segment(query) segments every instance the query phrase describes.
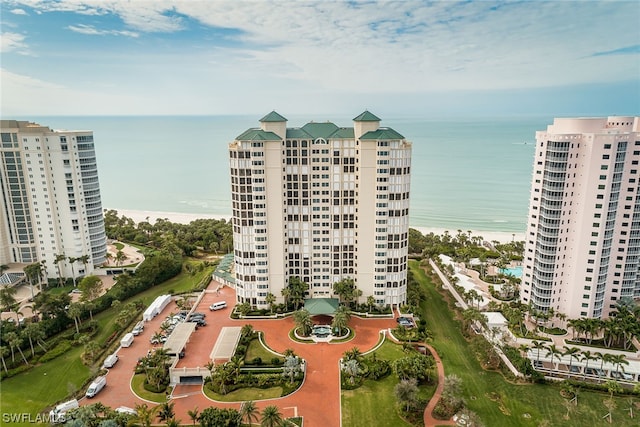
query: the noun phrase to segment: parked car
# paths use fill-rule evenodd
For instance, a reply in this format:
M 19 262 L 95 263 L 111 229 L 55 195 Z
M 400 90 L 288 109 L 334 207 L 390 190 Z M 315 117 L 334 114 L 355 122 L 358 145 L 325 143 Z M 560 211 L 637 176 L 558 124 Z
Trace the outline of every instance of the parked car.
M 579 366 L 572 365 L 569 370 L 571 371 L 569 372 L 576 373 L 580 373 L 580 369 Z
M 602 377 L 606 376 L 605 372 L 603 370 L 595 368 L 587 368 L 585 371 L 586 374 L 591 375 L 598 376 L 602 376 Z
M 209 309 L 212 311 L 223 309 L 227 307 L 227 305 L 225 301 L 218 301 L 220 302 L 215 302 L 209 306 Z
M 610 374 L 611 378 L 617 379 L 632 380 L 634 379 L 633 375 L 625 372 L 620 372 L 612 371 Z
M 399 317 L 398 319 L 397 317 L 397 321 L 401 326 L 408 327 L 412 327 L 414 326 L 413 321 L 409 318 L 403 317 Z
M 159 338 L 152 337 L 150 340 L 150 343 L 153 344 L 157 344 L 164 343 L 167 341 L 167 337 L 166 336 L 162 336 Z
M 107 383 L 106 376 L 99 376 L 92 382 L 86 392 L 86 396 L 87 398 L 91 398 L 95 396 L 97 394 L 105 387 Z
M 137 336 L 141 334 L 143 332 L 144 328 L 144 321 L 139 321 L 135 326 L 132 331 L 131 333 L 135 336 Z
M 205 326 L 207 325 L 206 321 L 202 318 L 197 317 L 195 318 L 191 318 L 188 322 L 196 323 L 198 327 L 199 326 Z
M 119 359 L 117 355 L 115 354 L 110 354 L 105 360 L 103 364 L 103 368 L 111 368 L 116 364 Z

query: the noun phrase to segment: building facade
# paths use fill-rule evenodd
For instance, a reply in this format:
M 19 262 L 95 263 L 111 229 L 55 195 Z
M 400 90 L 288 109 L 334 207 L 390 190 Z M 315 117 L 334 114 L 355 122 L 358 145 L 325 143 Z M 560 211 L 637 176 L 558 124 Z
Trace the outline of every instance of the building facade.
M 544 131 L 537 132 L 521 292 L 522 301 L 537 310 L 561 312 L 571 318 L 591 317 L 596 318 L 607 318 L 621 297 L 640 297 L 640 117 L 609 117 L 605 118 L 558 118 Z
M 0 150 L 0 192 L 2 204 L 0 211 L 0 264 L 44 262 L 43 272 L 50 278 L 56 278 L 60 267 L 63 277 L 81 276 L 92 273 L 95 267 L 105 262 L 106 248 L 106 239 L 93 137 L 93 133 L 89 131 L 56 131 L 41 125 L 24 121 L 2 120 L 0 124 L 1 135 Z M 84 258 L 85 262 L 79 261 L 71 265 L 68 258 Z
M 333 284 L 345 278 L 352 278 L 363 293 L 361 301 L 372 295 L 378 304 L 398 305 L 406 301 L 411 145 L 402 135 L 392 129 L 380 126 L 380 119 L 367 110 L 353 120 L 353 127 L 341 127 L 329 122 L 322 123 L 310 122 L 299 128 L 288 128 L 286 119 L 274 111 L 260 120 L 260 128 L 247 129 L 229 145 L 233 216 L 234 258 L 238 301 L 267 308 L 266 295 L 271 292 L 279 303 L 283 301 L 282 292 L 291 277 L 298 277 L 309 285 L 308 298 L 332 298 Z

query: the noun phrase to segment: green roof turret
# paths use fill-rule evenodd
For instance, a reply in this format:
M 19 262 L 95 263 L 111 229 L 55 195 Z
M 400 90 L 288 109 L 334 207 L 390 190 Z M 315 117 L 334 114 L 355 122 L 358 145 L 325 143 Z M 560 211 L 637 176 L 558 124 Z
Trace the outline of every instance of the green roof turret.
M 259 120 L 261 122 L 285 122 L 288 120 L 282 116 L 275 111 L 272 111 Z
M 360 122 L 379 122 L 382 120 L 367 110 L 365 110 L 365 111 L 355 118 L 354 117 L 353 121 Z

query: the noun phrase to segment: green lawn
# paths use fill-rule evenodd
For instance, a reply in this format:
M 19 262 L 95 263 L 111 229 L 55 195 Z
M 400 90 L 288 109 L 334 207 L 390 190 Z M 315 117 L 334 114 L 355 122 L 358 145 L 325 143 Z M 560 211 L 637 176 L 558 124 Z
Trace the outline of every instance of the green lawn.
M 84 349 L 78 347 L 51 361 L 33 368 L 26 372 L 0 382 L 1 393 L 0 404 L 2 412 L 28 412 L 35 415 L 56 402 L 64 399 L 87 381 L 92 376 L 90 368 L 84 366 L 80 360 L 80 355 Z M 130 301 L 142 300 L 145 305 L 149 305 L 157 296 L 164 294 L 171 290 L 176 293 L 190 290 L 207 274 L 211 274 L 213 267 L 209 267 L 193 276 L 187 273 L 182 273 L 174 278 L 145 291 L 121 303 L 125 304 Z M 94 316 L 101 328 L 93 339 L 102 345 L 117 328 L 113 321 L 119 311 L 112 309 L 108 309 Z M 122 335 L 127 331 L 121 331 Z
M 284 362 L 284 359 L 271 352 L 264 347 L 261 343 L 259 339 L 255 339 L 250 342 L 245 357 L 245 363 L 251 363 L 256 357 L 260 357 L 264 364 L 271 364 L 271 360 L 275 357 L 277 357 Z
M 167 402 L 166 393 L 156 393 L 146 390 L 144 387 L 145 374 L 135 374 L 132 378 L 131 383 L 131 387 L 135 394 L 137 394 L 140 398 L 159 403 Z
M 578 399 L 580 405 L 572 407 L 568 419 L 564 418 L 567 412 L 563 399 L 560 395 L 560 388 L 556 385 L 513 384 L 506 381 L 500 373 L 484 371 L 471 353 L 467 342 L 462 336 L 458 323 L 452 319 L 452 314 L 442 296 L 419 267 L 417 262 L 411 261 L 410 266 L 416 279 L 422 283 L 428 295 L 427 300 L 421 307 L 421 316 L 427 320 L 429 328 L 433 334 L 433 345 L 442 359 L 446 374 L 455 373 L 463 380 L 464 397 L 468 407 L 479 415 L 485 425 L 494 427 L 531 426 L 538 426 L 546 420 L 550 426 L 592 426 L 609 425 L 602 418 L 608 411 L 602 402 L 609 396 L 604 393 L 580 391 Z M 628 415 L 629 397 L 616 398 L 617 408 L 613 414 L 613 423 L 618 426 L 637 426 L 637 419 L 631 420 Z
M 45 364 L 37 366 L 22 374 L 4 380 L 0 383 L 1 393 L 1 412 L 6 413 L 30 413 L 34 415 L 40 412 L 46 407 L 64 399 L 71 394 L 79 390 L 91 375 L 90 369 L 82 364 L 79 356 L 83 351 L 82 347 L 77 347 Z M 15 426 L 24 424 L 11 424 Z M 23 425 L 34 425 L 26 423 Z
M 398 416 L 396 408 L 396 400 L 393 389 L 398 382 L 397 376 L 393 373 L 379 381 L 366 380 L 362 386 L 354 390 L 343 390 L 341 403 L 342 407 L 342 426 L 347 427 L 354 427 L 366 425 L 384 427 L 407 426 L 411 425 Z M 386 341 L 375 351 L 377 358 L 391 361 L 406 356 L 401 346 L 388 341 Z M 433 395 L 436 384 L 428 386 L 420 386 L 419 398 L 425 401 Z

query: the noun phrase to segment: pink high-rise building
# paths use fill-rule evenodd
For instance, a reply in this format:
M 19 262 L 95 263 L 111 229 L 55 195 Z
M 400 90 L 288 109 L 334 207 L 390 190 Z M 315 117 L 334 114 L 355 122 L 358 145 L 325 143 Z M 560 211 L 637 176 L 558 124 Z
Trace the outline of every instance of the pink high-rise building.
M 570 318 L 590 317 L 606 319 L 622 297 L 640 298 L 640 117 L 610 117 L 606 118 L 557 118 L 546 130 L 537 132 L 521 291 L 522 302 L 544 312 L 550 309 L 566 314 Z

